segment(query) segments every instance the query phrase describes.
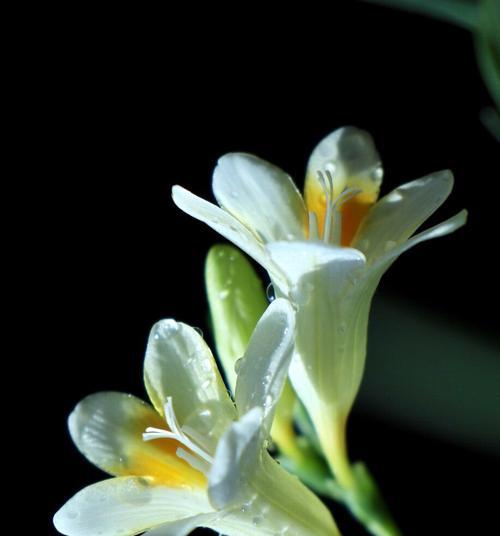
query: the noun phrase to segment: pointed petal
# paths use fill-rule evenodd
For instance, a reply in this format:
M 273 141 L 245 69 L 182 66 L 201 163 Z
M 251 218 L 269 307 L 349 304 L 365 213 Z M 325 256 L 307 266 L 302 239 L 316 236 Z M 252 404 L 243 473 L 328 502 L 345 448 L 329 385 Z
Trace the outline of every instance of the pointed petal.
M 320 420 L 329 418 L 333 410 L 348 412 L 360 384 L 364 364 L 367 321 L 372 289 L 367 287 L 368 283 L 358 284 L 364 272 L 365 262 L 364 256 L 358 250 L 336 247 L 310 242 L 286 244 L 282 242 L 268 245 L 271 256 L 287 273 L 290 283 L 289 297 L 296 308 L 296 328 L 295 351 L 289 373 L 292 384 L 314 421 L 316 428 L 320 428 Z
M 182 210 L 191 216 L 203 222 L 247 253 L 251 257 L 259 263 L 265 266 L 270 262 L 261 239 L 233 216 L 224 210 L 209 202 L 193 194 L 187 190 L 179 186 L 174 186 L 172 190 L 172 197 L 175 204 Z
M 395 248 L 407 240 L 421 225 L 447 198 L 453 188 L 453 174 L 449 171 L 441 171 L 402 185 L 378 201 L 371 209 L 361 224 L 352 244 L 354 248 L 361 250 L 366 256 L 370 265 L 391 249 Z
M 228 508 L 245 503 L 251 493 L 248 484 L 261 450 L 261 426 L 263 415 L 262 408 L 255 407 L 231 425 L 219 442 L 209 476 L 209 484 L 208 493 L 211 504 L 217 509 Z
M 252 535 L 252 530 L 261 534 L 291 534 L 299 536 L 318 535 L 339 535 L 330 513 L 320 500 L 295 477 L 287 473 L 264 449 L 262 443 L 262 410 L 258 407 L 254 407 L 228 430 L 219 444 L 209 478 L 209 498 L 212 505 L 218 509 L 229 511 L 229 515 L 222 517 L 219 523 L 212 523 L 211 527 L 225 534 Z
M 335 536 L 341 535 L 328 509 L 319 498 L 304 485 L 300 481 L 297 477 L 284 470 L 266 451 L 261 458 L 259 470 L 255 472 L 255 476 L 252 481 L 252 485 L 258 497 L 254 505 L 254 510 L 266 511 L 272 505 L 265 521 L 273 523 L 277 534 L 288 525 L 289 529 L 285 534 Z
M 271 303 L 258 323 L 250 340 L 246 353 L 239 365 L 235 399 L 239 413 L 244 414 L 257 406 L 263 409 L 263 439 L 269 434 L 276 407 L 280 397 L 286 380 L 294 346 L 294 337 L 295 325 L 293 308 L 288 301 L 282 298 L 278 298 Z
M 310 535 L 339 535 L 330 513 L 320 500 L 295 477 L 289 474 L 265 451 L 260 450 L 256 457 L 254 448 L 259 441 L 259 422 L 261 417 L 259 408 L 255 408 L 233 425 L 223 438 L 209 478 L 209 498 L 214 507 L 228 510 L 235 513 L 224 518 L 211 526 L 226 534 L 239 520 L 241 534 L 251 534 L 251 529 L 261 534 L 278 534 L 282 533 L 305 536 Z
M 152 407 L 131 395 L 114 392 L 102 392 L 87 397 L 79 403 L 71 414 L 68 421 L 71 437 L 84 456 L 101 469 L 113 475 L 133 475 L 154 477 L 156 481 L 172 487 L 188 485 L 202 487 L 205 483 L 205 477 L 182 460 L 176 456 L 176 449 L 179 445 L 175 440 L 143 442 L 142 434 L 148 426 L 165 428 L 165 422 Z
M 174 411 L 181 426 L 188 426 L 204 437 L 204 447 L 214 450 L 218 439 L 236 416 L 234 405 L 227 392 L 212 354 L 202 337 L 191 327 L 171 319 L 159 321 L 152 329 L 148 343 L 144 366 L 145 384 L 149 395 L 156 409 L 162 413 L 168 396 L 172 397 Z
M 324 221 L 326 209 L 325 187 L 319 179 L 318 172 L 324 173 L 331 172 L 333 180 L 333 198 L 340 196 L 344 188 L 359 190 L 361 192 L 342 205 L 342 230 L 341 241 L 342 245 L 349 245 L 357 229 L 362 218 L 377 199 L 383 173 L 379 156 L 371 135 L 367 132 L 351 126 L 347 126 L 336 130 L 324 138 L 316 147 L 312 153 L 308 164 L 304 192 L 307 209 L 316 214 L 320 233 L 323 232 Z
M 204 490 L 197 491 L 179 488 L 153 485 L 149 479 L 132 477 L 119 477 L 103 481 L 84 488 L 69 500 L 54 516 L 54 524 L 58 531 L 69 536 L 94 536 L 98 534 L 102 536 L 132 536 L 170 521 L 174 521 L 212 510 L 209 504 Z
M 214 171 L 213 180 L 213 188 L 214 194 L 220 206 L 230 213 L 250 229 L 265 242 L 280 240 L 304 239 L 306 224 L 306 211 L 302 197 L 290 176 L 277 167 L 253 155 L 238 153 L 231 153 L 220 158 Z
M 424 241 L 444 236 L 453 232 L 464 225 L 467 219 L 467 210 L 462 210 L 454 216 L 443 222 L 414 236 L 396 248 L 392 249 L 378 260 L 374 265 L 370 267 L 367 273 L 367 277 L 372 277 L 376 274 L 380 274 L 386 271 L 391 264 L 404 252 L 418 244 Z

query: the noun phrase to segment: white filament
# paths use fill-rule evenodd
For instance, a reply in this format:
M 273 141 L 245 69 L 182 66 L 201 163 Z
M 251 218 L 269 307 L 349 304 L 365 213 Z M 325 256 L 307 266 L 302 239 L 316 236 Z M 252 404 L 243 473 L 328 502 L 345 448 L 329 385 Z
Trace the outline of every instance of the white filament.
M 165 411 L 165 419 L 170 430 L 166 430 L 153 427 L 148 427 L 143 434 L 143 441 L 149 441 L 159 439 L 174 439 L 184 445 L 193 453 L 202 460 L 195 460 L 191 454 L 179 448 L 176 454 L 187 461 L 195 468 L 202 471 L 204 466 L 202 459 L 210 465 L 213 463 L 213 458 L 204 450 L 195 443 L 181 428 L 178 422 L 173 408 L 172 397 L 168 397 L 164 407 Z
M 334 197 L 334 177 L 330 169 L 324 172 L 318 171 L 318 178 L 325 195 L 326 210 L 322 240 L 326 243 L 330 243 L 334 245 L 340 245 L 341 241 L 342 221 L 342 215 L 340 209 L 341 205 L 361 192 L 361 189 L 345 188 L 337 198 Z M 315 213 L 309 212 L 309 239 L 317 239 L 319 235 L 317 220 Z

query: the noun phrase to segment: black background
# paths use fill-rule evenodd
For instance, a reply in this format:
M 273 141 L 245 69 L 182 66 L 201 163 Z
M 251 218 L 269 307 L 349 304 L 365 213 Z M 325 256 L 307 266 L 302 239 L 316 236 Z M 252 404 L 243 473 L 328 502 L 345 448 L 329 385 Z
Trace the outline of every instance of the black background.
M 52 49 L 41 85 L 50 91 L 45 107 L 56 136 L 47 153 L 52 163 L 54 210 L 46 215 L 57 243 L 56 259 L 49 288 L 58 315 L 51 324 L 51 424 L 50 446 L 53 456 L 48 504 L 50 515 L 80 487 L 102 478 L 103 474 L 86 462 L 71 444 L 64 421 L 74 405 L 84 396 L 98 390 L 117 390 L 145 396 L 141 378 L 142 359 L 149 328 L 159 318 L 172 317 L 202 328 L 209 340 L 202 272 L 206 252 L 219 238 L 212 231 L 178 211 L 169 198 L 171 186 L 178 183 L 209 199 L 211 172 L 219 155 L 238 150 L 254 153 L 283 167 L 301 183 L 308 154 L 321 137 L 341 125 L 352 124 L 371 131 L 385 164 L 384 193 L 401 183 L 439 169 L 451 168 L 457 183 L 448 202 L 430 223 L 447 218 L 465 206 L 470 214 L 468 225 L 453 235 L 421 247 L 402 257 L 383 281 L 380 292 L 399 296 L 449 317 L 459 328 L 497 336 L 498 315 L 494 306 L 498 271 L 493 255 L 497 240 L 499 146 L 478 121 L 479 110 L 491 102 L 477 70 L 471 37 L 465 31 L 428 19 L 357 2 L 332 2 L 329 10 L 311 5 L 271 12 L 269 8 L 241 4 L 237 11 L 205 11 L 193 5 L 183 13 L 144 7 L 113 12 L 63 12 L 65 22 L 46 38 Z M 489 491 L 499 460 L 371 419 L 355 411 L 349 428 L 352 457 L 366 460 L 381 484 L 391 508 L 405 535 L 436 534 L 490 534 L 497 531 L 494 493 Z M 333 508 L 344 535 L 365 534 L 340 507 Z

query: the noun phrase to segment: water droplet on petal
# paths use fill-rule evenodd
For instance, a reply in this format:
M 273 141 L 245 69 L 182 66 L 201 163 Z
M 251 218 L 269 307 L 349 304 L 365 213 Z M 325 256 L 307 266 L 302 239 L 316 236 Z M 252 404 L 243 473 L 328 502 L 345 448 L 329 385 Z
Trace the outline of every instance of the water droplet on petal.
M 80 515 L 78 511 L 74 510 L 67 510 L 66 513 L 66 517 L 70 519 L 76 519 Z
M 193 328 L 200 336 L 201 337 L 203 338 L 204 336 L 204 334 L 202 330 L 198 327 L 193 327 Z
M 212 371 L 212 364 L 210 360 L 211 359 L 205 358 L 201 363 L 201 367 L 205 372 L 209 372 Z
M 266 295 L 267 297 L 269 302 L 270 302 L 274 301 L 275 297 L 275 291 L 273 286 L 270 282 L 266 289 Z
M 262 516 L 259 515 L 254 517 L 253 516 L 252 523 L 255 526 L 257 526 L 261 524 L 263 520 Z
M 267 395 L 265 398 L 264 403 L 264 408 L 267 409 L 271 406 L 273 402 L 273 398 L 271 395 Z
M 169 334 L 177 332 L 179 330 L 179 326 L 177 322 L 175 320 L 171 319 L 167 319 L 162 321 L 160 327 L 155 334 L 155 338 L 160 338 L 162 334 L 169 335 Z
M 234 365 L 234 370 L 236 374 L 239 374 L 239 372 L 243 363 L 243 358 L 238 358 Z

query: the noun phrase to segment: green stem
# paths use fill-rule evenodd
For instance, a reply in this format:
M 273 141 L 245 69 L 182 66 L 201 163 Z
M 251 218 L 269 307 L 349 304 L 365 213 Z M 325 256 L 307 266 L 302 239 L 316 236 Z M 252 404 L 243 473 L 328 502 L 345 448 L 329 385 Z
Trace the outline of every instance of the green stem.
M 374 536 L 401 536 L 401 532 L 393 519 L 378 487 L 374 479 L 363 463 L 355 463 L 349 470 L 353 480 L 351 487 L 346 489 L 340 485 L 339 481 L 332 478 L 328 465 L 323 458 L 318 455 L 314 448 L 306 437 L 300 437 L 297 446 L 301 453 L 301 457 L 293 460 L 284 456 L 280 457 L 281 464 L 288 470 L 297 476 L 312 490 L 316 493 L 342 503 L 363 526 Z
M 355 480 L 348 457 L 346 438 L 346 417 L 339 415 L 335 417 L 331 426 L 322 426 L 320 431 L 325 432 L 321 438 L 321 442 L 326 459 L 335 478 L 342 487 L 347 490 L 354 488 L 355 484 Z

